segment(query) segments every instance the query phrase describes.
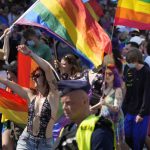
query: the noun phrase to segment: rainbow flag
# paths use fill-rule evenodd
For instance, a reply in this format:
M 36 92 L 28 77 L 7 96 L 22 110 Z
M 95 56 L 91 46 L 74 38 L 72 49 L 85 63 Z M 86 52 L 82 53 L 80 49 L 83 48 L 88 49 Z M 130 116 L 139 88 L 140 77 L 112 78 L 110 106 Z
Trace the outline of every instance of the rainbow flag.
M 130 27 L 137 28 L 143 30 L 150 30 L 150 0 L 119 0 L 118 5 L 116 12 L 115 21 L 115 25 L 122 25 Z
M 100 5 L 97 1 L 98 0 L 90 0 L 89 2 L 85 3 L 86 7 L 89 11 L 93 18 L 97 21 L 99 21 L 101 16 L 105 15 L 104 14 L 102 9 Z
M 13 94 L 4 90 L 0 89 L 0 111 L 3 115 L 3 116 L 9 120 L 10 120 L 16 123 L 21 126 L 26 125 L 27 121 L 28 110 L 27 109 L 27 104 L 26 100 L 24 100 L 16 94 Z M 34 84 L 31 78 L 31 73 L 38 65 L 28 56 L 23 55 L 22 53 L 18 52 L 18 84 L 24 87 L 31 88 L 35 87 L 32 85 Z
M 98 66 L 102 63 L 104 52 L 107 53 L 109 52 L 107 51 L 111 51 L 111 43 L 110 39 L 103 29 L 101 27 L 90 14 L 88 10 L 86 8 L 81 0 L 38 0 L 29 8 L 16 23 L 16 24 L 25 25 L 29 25 L 39 27 L 47 31 L 52 36 L 64 42 L 71 47 L 78 56 L 84 60 L 89 67 Z
M 28 111 L 27 104 L 26 100 L 23 100 L 22 98 L 15 94 L 13 94 L 2 89 L 0 89 L 0 112 L 8 119 L 18 124 L 26 125 L 27 121 L 27 117 L 28 113 L 27 113 Z
M 29 88 L 34 88 L 34 84 L 31 77 L 31 74 L 38 66 L 32 58 L 31 60 L 31 57 L 25 55 L 19 52 L 18 53 L 18 84 L 24 87 Z

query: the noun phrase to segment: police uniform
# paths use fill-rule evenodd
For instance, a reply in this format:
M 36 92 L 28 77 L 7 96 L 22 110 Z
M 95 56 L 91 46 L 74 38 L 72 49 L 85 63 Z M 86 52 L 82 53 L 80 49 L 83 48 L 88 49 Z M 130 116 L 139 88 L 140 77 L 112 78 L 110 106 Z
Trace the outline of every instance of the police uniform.
M 64 127 L 64 128 L 60 134 L 59 138 L 57 140 L 54 145 L 53 150 L 102 150 L 111 150 L 115 149 L 115 142 L 114 131 L 112 122 L 107 119 L 103 117 L 92 115 L 90 115 L 82 121 L 78 127 L 75 123 L 72 123 Z M 77 80 L 73 81 L 65 80 L 66 81 L 61 81 L 58 83 L 58 87 L 61 92 L 61 96 L 62 96 L 74 90 L 78 90 L 80 89 L 85 91 L 88 92 L 89 88 L 89 86 L 86 81 Z

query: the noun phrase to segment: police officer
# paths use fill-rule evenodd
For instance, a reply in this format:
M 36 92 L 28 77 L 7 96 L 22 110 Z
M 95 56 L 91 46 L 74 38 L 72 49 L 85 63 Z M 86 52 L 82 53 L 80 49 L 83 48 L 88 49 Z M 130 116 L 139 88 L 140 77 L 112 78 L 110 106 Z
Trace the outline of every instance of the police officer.
M 60 134 L 60 137 L 59 137 L 54 145 L 53 149 L 56 150 L 87 150 L 101 150 L 99 149 L 108 150 L 112 150 L 115 148 L 114 145 L 114 134 L 113 127 L 112 123 L 108 120 L 102 117 L 91 115 L 89 109 L 89 104 L 88 95 L 87 93 L 89 89 L 89 87 L 86 81 L 76 80 L 67 80 L 63 81 L 63 80 L 58 83 L 58 86 L 61 92 L 61 100 L 65 116 L 70 119 L 72 123 L 64 127 L 64 128 Z

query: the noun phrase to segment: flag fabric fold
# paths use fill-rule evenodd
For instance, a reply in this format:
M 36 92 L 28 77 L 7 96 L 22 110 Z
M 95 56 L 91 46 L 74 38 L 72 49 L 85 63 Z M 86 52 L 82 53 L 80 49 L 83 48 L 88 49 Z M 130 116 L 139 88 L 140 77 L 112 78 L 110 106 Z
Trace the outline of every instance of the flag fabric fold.
M 100 5 L 97 1 L 98 0 L 90 0 L 90 1 L 85 3 L 86 7 L 89 11 L 93 18 L 97 21 L 99 21 L 101 16 L 103 16 L 104 15 L 103 10 Z
M 34 82 L 32 81 L 31 74 L 38 66 L 34 60 L 32 59 L 31 58 L 31 57 L 25 55 L 19 52 L 18 53 L 18 84 L 24 87 L 29 88 L 34 88 Z
M 64 42 L 71 47 L 78 56 L 83 60 L 84 60 L 89 67 L 98 66 L 102 63 L 104 52 L 107 53 L 109 52 L 107 51 L 111 51 L 111 43 L 110 39 L 103 29 L 100 26 L 90 14 L 81 0 L 38 0 L 16 23 L 16 24 L 25 25 L 29 25 L 39 27 L 47 31 L 52 36 Z
M 130 27 L 137 28 L 143 30 L 150 30 L 150 0 L 119 0 L 118 5 L 116 12 L 115 19 L 115 25 L 122 25 Z
M 15 94 L 13 94 L 2 89 L 0 89 L 0 112 L 8 119 L 18 124 L 26 125 L 27 121 L 27 114 L 28 116 L 27 110 L 28 112 L 27 104 L 26 100 L 22 99 L 22 98 Z

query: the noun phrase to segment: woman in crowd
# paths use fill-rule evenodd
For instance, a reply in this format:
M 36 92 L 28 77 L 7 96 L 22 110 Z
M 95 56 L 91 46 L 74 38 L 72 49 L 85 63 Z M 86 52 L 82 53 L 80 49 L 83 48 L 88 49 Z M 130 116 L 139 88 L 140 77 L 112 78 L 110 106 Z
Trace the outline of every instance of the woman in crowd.
M 20 137 L 18 142 L 17 145 L 17 150 L 22 149 L 20 150 L 31 149 L 29 148 L 35 149 L 39 149 L 46 150 L 51 149 L 53 144 L 52 133 L 52 129 L 56 119 L 56 115 L 58 110 L 59 96 L 58 89 L 57 91 L 56 81 L 52 71 L 51 68 L 50 64 L 35 54 L 29 49 L 24 45 L 19 45 L 18 47 L 18 51 L 22 52 L 24 54 L 29 56 L 36 61 L 36 63 L 40 66 L 31 75 L 33 80 L 35 84 L 35 89 L 30 89 L 24 88 L 13 82 L 0 78 L 0 82 L 4 84 L 10 88 L 16 93 L 22 97 L 22 98 L 26 99 L 29 107 L 28 117 L 28 121 L 27 126 Z
M 78 59 L 72 54 L 68 54 L 66 55 L 62 58 L 60 62 L 56 61 L 55 60 L 55 65 L 57 69 L 60 69 L 58 70 L 60 73 L 61 79 L 66 80 L 70 80 L 68 79 L 72 80 L 76 79 L 81 78 L 81 68 L 79 64 Z
M 72 54 L 68 54 L 63 57 L 62 58 L 60 62 L 56 61 L 54 63 L 55 67 L 60 75 L 60 78 L 64 80 L 74 80 L 79 79 L 83 77 L 83 75 L 81 71 L 81 68 L 78 62 L 78 59 Z M 69 120 L 64 116 L 62 111 L 62 107 L 61 102 L 59 106 L 58 118 L 59 118 L 55 124 L 53 130 L 53 135 L 54 139 L 57 139 L 62 128 L 70 122 L 70 120 Z
M 113 65 L 108 65 L 105 71 L 105 86 L 103 92 L 103 96 L 98 104 L 92 107 L 91 106 L 91 110 L 96 110 L 94 109 L 100 108 L 100 115 L 104 116 L 110 119 L 114 122 L 114 125 L 116 136 L 117 149 L 122 149 L 123 147 L 122 148 L 124 141 L 124 120 L 123 113 L 121 109 L 122 101 L 123 101 L 121 85 L 121 80 L 119 76 L 119 74 L 115 66 Z

